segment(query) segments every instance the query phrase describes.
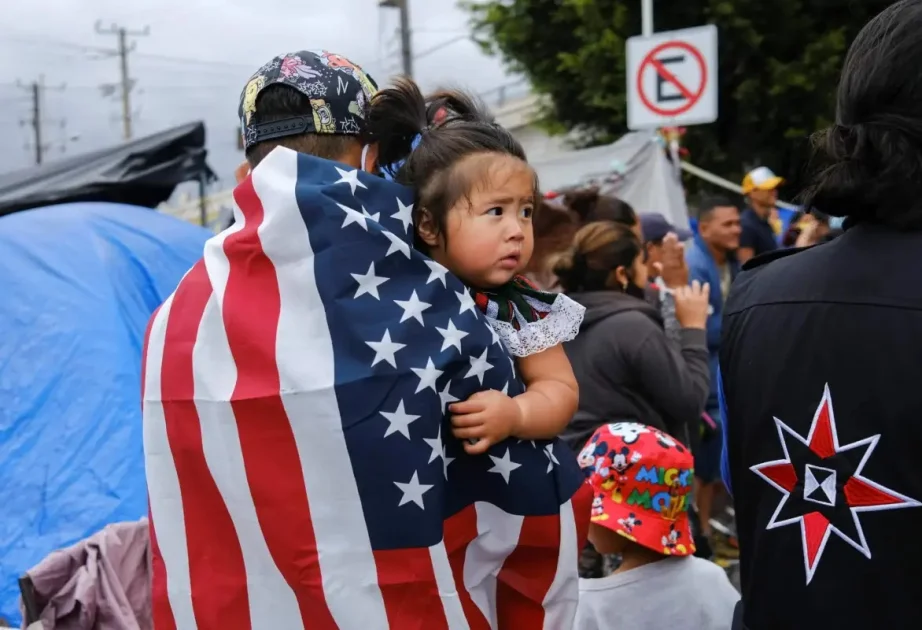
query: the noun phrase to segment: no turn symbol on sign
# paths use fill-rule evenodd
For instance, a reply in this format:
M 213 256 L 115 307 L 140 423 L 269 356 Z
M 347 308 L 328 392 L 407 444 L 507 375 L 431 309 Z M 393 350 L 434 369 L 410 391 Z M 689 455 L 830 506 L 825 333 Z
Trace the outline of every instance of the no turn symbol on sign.
M 660 44 L 645 57 L 637 74 L 637 91 L 644 105 L 651 111 L 662 116 L 673 117 L 689 111 L 700 99 L 704 92 L 708 82 L 707 68 L 703 55 L 695 48 L 682 41 Z M 648 94 L 650 81 L 645 81 L 645 74 L 649 75 L 652 71 L 655 75 L 655 90 Z M 678 66 L 695 66 L 684 68 L 684 79 L 678 76 Z M 693 75 L 693 82 L 688 81 L 688 75 Z
M 628 74 L 628 127 L 635 130 L 664 126 L 700 124 L 712 122 L 717 118 L 716 70 L 717 66 L 717 34 L 714 26 L 660 33 L 650 37 L 629 38 L 627 48 Z

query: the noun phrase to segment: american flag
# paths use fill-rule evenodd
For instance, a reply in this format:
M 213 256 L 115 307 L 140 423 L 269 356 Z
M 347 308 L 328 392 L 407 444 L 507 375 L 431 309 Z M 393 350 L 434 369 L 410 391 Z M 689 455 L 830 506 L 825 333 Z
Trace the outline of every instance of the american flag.
M 335 163 L 278 148 L 236 189 L 236 225 L 207 242 L 204 255 L 152 318 L 145 347 L 143 413 L 153 555 L 153 610 L 156 629 L 452 630 L 570 628 L 578 595 L 577 558 L 587 529 L 591 496 L 572 454 L 562 442 L 505 441 L 483 456 L 468 456 L 450 433 L 445 405 L 491 387 L 514 395 L 523 391 L 512 360 L 460 281 L 411 247 L 411 190 Z

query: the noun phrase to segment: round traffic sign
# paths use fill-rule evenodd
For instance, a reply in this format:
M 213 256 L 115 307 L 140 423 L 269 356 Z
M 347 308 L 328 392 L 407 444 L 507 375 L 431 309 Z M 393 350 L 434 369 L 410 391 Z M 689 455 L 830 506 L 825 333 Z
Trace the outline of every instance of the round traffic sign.
M 644 106 L 657 115 L 669 117 L 679 115 L 688 111 L 699 101 L 705 91 L 708 79 L 707 66 L 703 55 L 693 46 L 683 41 L 670 41 L 657 46 L 644 57 L 637 71 L 636 82 L 637 92 Z M 656 57 L 668 49 L 679 49 L 684 52 L 697 64 L 700 74 L 700 79 L 695 89 L 685 84 L 661 62 Z M 666 82 L 674 86 L 685 99 L 683 103 L 671 108 L 664 107 L 655 103 L 645 92 L 643 77 L 646 70 L 651 67 Z

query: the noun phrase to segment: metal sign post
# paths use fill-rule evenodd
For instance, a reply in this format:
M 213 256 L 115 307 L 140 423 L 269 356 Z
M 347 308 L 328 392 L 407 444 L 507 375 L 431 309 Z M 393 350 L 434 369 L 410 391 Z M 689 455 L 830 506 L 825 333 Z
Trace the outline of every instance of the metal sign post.
M 642 35 L 645 37 L 652 35 L 654 31 L 653 14 L 653 0 L 641 0 L 642 20 Z

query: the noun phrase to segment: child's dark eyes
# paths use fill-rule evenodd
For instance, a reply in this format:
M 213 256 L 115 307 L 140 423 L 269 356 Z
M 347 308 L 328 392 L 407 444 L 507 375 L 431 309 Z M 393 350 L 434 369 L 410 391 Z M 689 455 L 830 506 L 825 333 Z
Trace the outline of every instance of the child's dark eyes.
M 494 207 L 487 210 L 485 214 L 492 216 L 502 216 L 505 210 L 501 207 Z M 534 209 L 530 207 L 526 207 L 519 210 L 519 213 L 522 218 L 531 218 L 534 212 Z

